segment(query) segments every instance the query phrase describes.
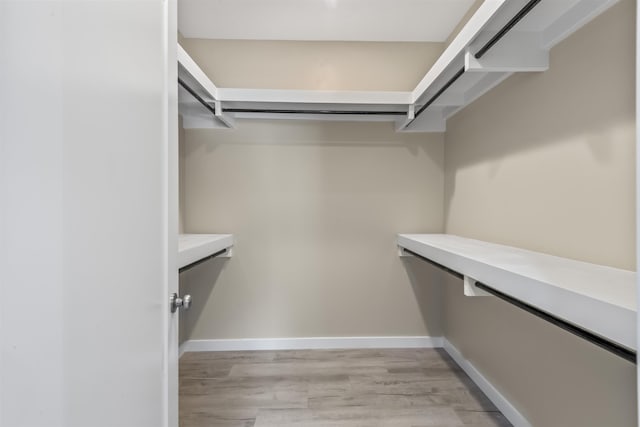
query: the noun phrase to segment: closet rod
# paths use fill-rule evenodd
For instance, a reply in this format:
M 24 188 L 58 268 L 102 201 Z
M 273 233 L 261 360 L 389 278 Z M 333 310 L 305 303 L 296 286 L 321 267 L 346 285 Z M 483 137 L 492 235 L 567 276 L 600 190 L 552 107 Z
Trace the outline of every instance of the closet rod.
M 553 315 L 539 309 L 490 287 L 482 283 L 476 282 L 476 287 L 501 299 L 548 322 L 553 324 L 606 350 L 626 360 L 635 364 L 637 363 L 635 352 L 613 342 L 563 320 Z
M 412 255 L 450 274 L 458 278 L 459 279 L 464 280 L 464 275 L 443 265 L 436 262 L 417 253 L 403 247 L 403 251 Z
M 474 56 L 477 60 L 483 56 L 517 24 L 521 20 L 538 4 L 542 1 L 540 0 L 530 0 L 522 9 L 486 43 L 481 48 Z M 431 105 L 454 83 L 465 73 L 465 68 L 464 66 L 455 73 L 453 77 L 446 82 L 444 86 L 425 103 L 416 113 L 413 119 L 406 124 L 405 128 L 418 118 L 422 112 L 423 112 Z
M 304 110 L 282 109 L 261 109 L 239 108 L 224 108 L 222 111 L 232 113 L 262 113 L 285 114 L 312 114 L 335 115 L 400 115 L 404 116 L 408 113 L 401 111 L 374 111 L 340 110 Z
M 475 286 L 480 289 L 533 315 L 598 346 L 634 364 L 637 364 L 637 357 L 636 352 L 593 333 L 585 329 L 568 322 L 518 299 L 514 298 L 485 284 L 480 282 L 476 282 Z M 427 258 L 408 249 L 403 248 L 404 251 L 445 271 L 453 275 L 458 278 L 463 279 L 464 275 L 448 268 Z
M 181 273 L 194 267 L 213 258 L 220 256 L 227 252 L 227 249 L 223 249 L 206 257 L 196 261 L 183 267 L 179 269 L 179 273 Z

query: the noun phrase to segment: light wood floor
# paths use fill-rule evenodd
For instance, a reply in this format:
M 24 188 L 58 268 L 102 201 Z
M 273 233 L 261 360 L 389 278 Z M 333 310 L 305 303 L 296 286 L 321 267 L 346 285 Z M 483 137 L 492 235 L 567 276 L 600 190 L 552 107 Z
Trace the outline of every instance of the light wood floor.
M 180 427 L 258 427 L 309 426 L 354 427 L 391 426 L 397 427 L 456 426 L 511 426 L 507 420 L 444 351 L 436 349 L 395 349 L 391 350 L 330 350 L 186 353 L 180 360 Z

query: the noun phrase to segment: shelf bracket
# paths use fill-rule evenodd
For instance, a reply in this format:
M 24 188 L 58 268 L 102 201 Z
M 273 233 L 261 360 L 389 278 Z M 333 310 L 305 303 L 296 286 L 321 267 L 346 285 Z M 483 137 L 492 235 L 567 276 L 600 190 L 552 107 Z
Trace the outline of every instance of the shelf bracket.
M 411 104 L 408 109 L 407 116 L 407 121 L 410 121 L 414 119 L 415 117 L 415 104 Z
M 232 258 L 233 254 L 233 246 L 226 248 L 225 252 L 223 254 L 219 255 L 219 258 Z
M 404 248 L 398 245 L 397 248 L 397 253 L 398 257 L 403 258 L 413 258 L 414 256 L 406 252 Z
M 470 277 L 465 275 L 463 281 L 464 279 L 464 295 L 468 297 L 481 297 L 490 296 L 492 295 L 483 290 L 477 287 L 476 285 L 478 281 Z
M 215 114 L 216 118 L 221 122 L 228 128 L 233 129 L 235 128 L 235 120 L 227 114 L 224 114 L 221 101 L 216 101 L 214 102 Z
M 549 66 L 549 50 L 542 48 L 541 34 L 537 32 L 514 32 L 510 33 L 509 37 L 501 40 L 495 47 L 480 59 L 476 58 L 474 48 L 467 48 L 465 55 L 465 72 L 539 72 L 548 70 Z
M 443 108 L 447 107 L 435 107 L 424 112 L 419 116 L 412 119 L 402 118 L 402 120 L 396 121 L 396 132 L 445 132 L 446 128 L 446 119 L 444 116 Z

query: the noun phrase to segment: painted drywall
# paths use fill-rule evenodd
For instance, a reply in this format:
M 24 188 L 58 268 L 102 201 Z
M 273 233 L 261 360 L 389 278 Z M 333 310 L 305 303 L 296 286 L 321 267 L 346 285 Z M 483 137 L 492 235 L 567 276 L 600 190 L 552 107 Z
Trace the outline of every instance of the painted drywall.
M 181 44 L 218 87 L 278 89 L 345 90 L 412 91 L 444 49 L 444 43 L 346 42 L 211 40 L 207 39 L 182 39 Z
M 390 123 L 360 123 L 309 121 L 256 121 L 242 121 L 237 130 L 186 130 L 182 154 L 184 158 L 184 223 L 186 232 L 205 233 L 233 233 L 237 239 L 233 258 L 213 260 L 183 274 L 183 290 L 194 297 L 194 308 L 182 317 L 182 339 L 366 336 L 440 336 L 439 288 L 428 267 L 418 262 L 401 260 L 396 253 L 395 239 L 398 230 L 438 232 L 443 228 L 443 135 L 396 134 Z
M 585 261 L 635 270 L 635 32 L 635 1 L 623 0 L 552 50 L 550 70 L 544 73 L 516 75 L 449 120 L 445 144 L 445 215 L 447 232 Z M 446 283 L 443 324 L 446 337 L 536 426 L 636 426 L 635 366 L 584 341 L 493 298 L 464 298 L 460 281 L 448 278 Z

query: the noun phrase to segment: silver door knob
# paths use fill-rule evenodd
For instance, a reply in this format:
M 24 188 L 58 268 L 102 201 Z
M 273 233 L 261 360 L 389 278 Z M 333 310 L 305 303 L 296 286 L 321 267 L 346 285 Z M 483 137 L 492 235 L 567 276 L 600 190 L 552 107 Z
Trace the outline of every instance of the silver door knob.
M 192 297 L 188 294 L 181 297 L 178 296 L 177 293 L 173 293 L 170 298 L 171 313 L 175 313 L 179 307 L 185 310 L 190 310 L 192 303 Z
M 184 310 L 188 310 L 191 308 L 192 302 L 192 298 L 190 294 L 187 294 L 182 297 L 182 307 Z

